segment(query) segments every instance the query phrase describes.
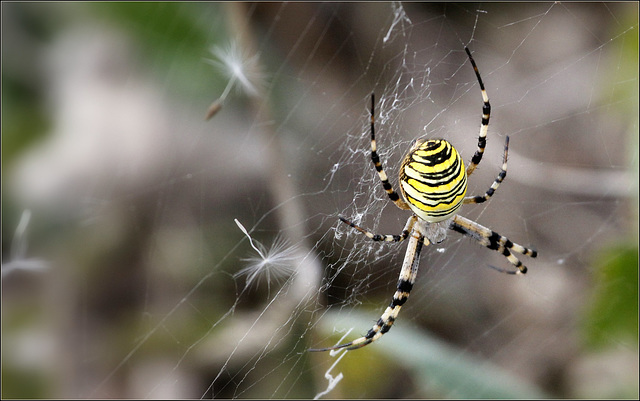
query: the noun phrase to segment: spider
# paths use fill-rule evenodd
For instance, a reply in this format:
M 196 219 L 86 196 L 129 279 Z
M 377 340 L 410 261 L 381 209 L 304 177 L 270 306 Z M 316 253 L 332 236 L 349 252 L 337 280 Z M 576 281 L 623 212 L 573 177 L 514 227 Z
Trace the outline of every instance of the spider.
M 506 137 L 502 167 L 497 177 L 484 195 L 466 197 L 467 177 L 473 173 L 483 157 L 485 147 L 491 108 L 488 97 L 478 69 L 469 49 L 464 47 L 477 78 L 483 99 L 482 117 L 477 148 L 466 170 L 459 152 L 445 139 L 415 139 L 400 165 L 399 180 L 402 200 L 390 183 L 378 156 L 374 130 L 375 101 L 374 94 L 371 95 L 370 129 L 371 135 L 371 158 L 384 189 L 393 203 L 401 209 L 413 211 L 400 235 L 388 235 L 374 234 L 341 217 L 341 221 L 375 241 L 393 242 L 397 243 L 409 239 L 396 290 L 389 305 L 373 327 L 364 336 L 344 344 L 309 351 L 323 351 L 343 349 L 350 350 L 361 348 L 377 340 L 391 328 L 398 316 L 401 308 L 408 298 L 415 281 L 419 265 L 419 257 L 422 247 L 444 241 L 447 228 L 469 237 L 486 247 L 502 253 L 513 266 L 513 271 L 490 266 L 501 272 L 511 274 L 525 274 L 528 270 L 512 252 L 533 257 L 538 256 L 536 251 L 515 243 L 500 234 L 457 214 L 462 204 L 480 204 L 490 199 L 506 176 L 509 136 Z

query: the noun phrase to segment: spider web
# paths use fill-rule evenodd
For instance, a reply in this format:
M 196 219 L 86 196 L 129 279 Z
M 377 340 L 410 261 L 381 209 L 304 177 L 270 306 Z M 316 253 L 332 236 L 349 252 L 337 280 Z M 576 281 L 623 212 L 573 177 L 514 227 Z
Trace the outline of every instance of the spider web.
M 637 239 L 637 3 L 432 4 L 404 3 L 207 3 L 3 4 L 3 76 L 10 86 L 3 94 L 3 151 L 3 190 L 3 384 L 3 397 L 193 398 L 389 398 L 412 397 L 493 398 L 637 396 L 637 342 L 604 334 L 608 351 L 597 353 L 584 346 L 582 320 L 595 288 L 594 259 L 608 245 Z M 489 203 L 464 206 L 459 213 L 539 252 L 539 258 L 520 257 L 530 272 L 522 278 L 501 274 L 487 267 L 510 267 L 504 257 L 450 231 L 444 242 L 423 249 L 417 282 L 394 327 L 378 341 L 358 351 L 337 354 L 305 351 L 357 339 L 376 322 L 393 295 L 406 244 L 376 244 L 338 220 L 340 215 L 375 233 L 399 235 L 409 215 L 389 202 L 370 160 L 369 123 L 370 94 L 375 91 L 378 152 L 395 189 L 399 162 L 415 137 L 448 138 L 468 163 L 475 150 L 482 112 L 482 96 L 463 46 L 471 49 L 493 105 L 484 159 L 469 180 L 469 194 L 484 194 L 501 168 L 504 137 L 510 136 L 508 176 Z M 38 117 L 29 119 L 21 104 L 28 103 Z M 42 70 L 30 65 L 30 59 L 43 59 Z M 13 93 L 28 93 L 30 104 Z

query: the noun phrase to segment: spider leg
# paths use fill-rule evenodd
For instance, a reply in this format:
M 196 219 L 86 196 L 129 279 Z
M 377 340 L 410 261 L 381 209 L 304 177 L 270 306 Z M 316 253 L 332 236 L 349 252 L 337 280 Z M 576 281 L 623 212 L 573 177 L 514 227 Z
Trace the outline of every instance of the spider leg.
M 371 159 L 378 174 L 384 188 L 388 195 L 390 200 L 399 208 L 405 210 L 409 210 L 410 208 L 406 202 L 400 198 L 398 194 L 393 188 L 388 179 L 388 177 L 384 171 L 377 151 L 377 146 L 375 136 L 375 98 L 372 92 L 371 99 L 370 124 L 371 140 Z
M 507 172 L 507 160 L 508 152 L 509 138 L 507 135 L 505 143 L 503 162 L 502 168 L 497 177 L 489 189 L 484 195 L 480 196 L 473 196 L 465 197 L 463 203 L 466 204 L 477 204 L 482 203 L 486 201 L 491 198 L 502 182 L 506 176 Z
M 532 257 L 537 257 L 537 251 L 530 249 L 518 244 L 514 243 L 507 238 L 481 225 L 463 217 L 457 215 L 452 218 L 449 228 L 464 235 L 468 236 L 474 239 L 482 245 L 488 248 L 502 253 L 517 270 L 513 271 L 503 271 L 512 274 L 525 274 L 527 269 L 518 258 L 513 255 L 511 251 Z M 497 270 L 502 271 L 502 269 L 495 268 Z
M 357 349 L 365 346 L 377 340 L 383 335 L 388 332 L 399 314 L 401 308 L 408 298 L 416 278 L 419 265 L 419 257 L 423 244 L 429 245 L 428 241 L 418 230 L 413 230 L 411 234 L 399 278 L 397 285 L 397 289 L 392 298 L 391 302 L 374 326 L 369 330 L 365 336 L 356 339 L 348 343 L 320 349 L 309 349 L 309 351 L 321 351 L 336 350 L 344 348 L 351 350 Z
M 486 91 L 478 69 L 469 49 L 465 46 L 465 50 L 471 63 L 477 78 L 481 90 L 483 101 L 483 112 L 478 140 L 478 147 L 467 169 L 467 176 L 471 175 L 481 161 L 486 145 L 486 139 L 488 128 L 491 108 L 488 96 Z
M 411 231 L 416 221 L 417 217 L 413 214 L 408 220 L 403 230 L 402 234 L 398 235 L 392 235 L 374 234 L 367 230 L 356 225 L 350 221 L 340 216 L 339 215 L 339 219 L 344 223 L 357 230 L 365 235 L 374 241 L 396 242 L 400 242 L 406 239 Z

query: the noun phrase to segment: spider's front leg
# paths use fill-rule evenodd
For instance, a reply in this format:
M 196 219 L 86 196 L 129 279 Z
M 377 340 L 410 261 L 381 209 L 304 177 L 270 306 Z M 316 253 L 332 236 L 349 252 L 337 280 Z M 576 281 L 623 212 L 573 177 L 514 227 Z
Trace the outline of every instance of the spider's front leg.
M 492 267 L 499 271 L 510 274 L 526 274 L 527 268 L 518 258 L 513 255 L 511 251 L 534 258 L 537 257 L 537 251 L 512 242 L 507 238 L 481 225 L 461 216 L 454 216 L 450 224 L 450 229 L 472 238 L 482 245 L 490 249 L 495 250 L 503 254 L 508 260 L 517 270 L 511 271 Z
M 429 245 L 429 241 L 424 237 L 419 229 L 413 229 L 411 234 L 397 285 L 397 289 L 392 298 L 391 302 L 374 326 L 368 331 L 366 335 L 347 343 L 326 348 L 308 350 L 316 352 L 342 349 L 353 350 L 363 347 L 377 340 L 383 335 L 388 332 L 399 314 L 401 308 L 408 298 L 414 284 L 416 278 L 419 265 L 419 257 L 423 244 Z

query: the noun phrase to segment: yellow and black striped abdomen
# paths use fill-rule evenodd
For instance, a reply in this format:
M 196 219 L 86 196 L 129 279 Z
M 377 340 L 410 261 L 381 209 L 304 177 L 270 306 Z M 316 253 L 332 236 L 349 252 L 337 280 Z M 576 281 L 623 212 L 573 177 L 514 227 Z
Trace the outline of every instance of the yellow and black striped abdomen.
M 406 201 L 417 216 L 428 222 L 438 222 L 446 219 L 454 215 L 463 203 L 467 188 L 467 176 L 464 164 L 459 154 L 448 141 L 441 139 L 421 140 L 416 141 L 403 160 L 399 174 L 401 191 Z

